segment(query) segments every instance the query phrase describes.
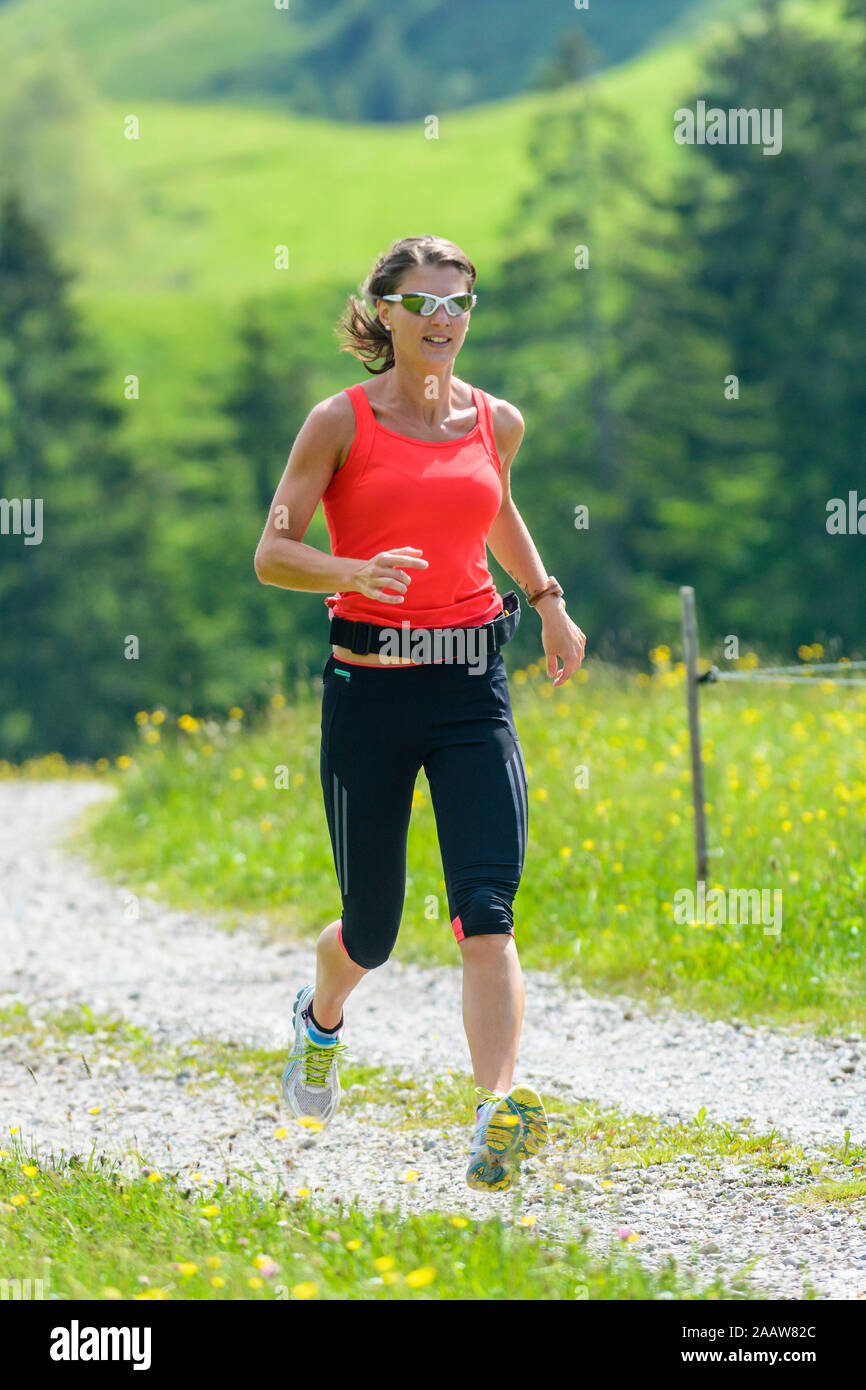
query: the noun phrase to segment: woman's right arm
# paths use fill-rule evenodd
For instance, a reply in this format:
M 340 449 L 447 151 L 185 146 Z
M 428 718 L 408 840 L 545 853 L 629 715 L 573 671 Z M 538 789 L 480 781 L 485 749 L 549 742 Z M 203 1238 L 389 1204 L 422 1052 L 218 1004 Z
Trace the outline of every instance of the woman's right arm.
M 347 455 L 354 435 L 354 414 L 351 403 L 343 392 L 317 404 L 311 411 L 296 438 L 272 502 L 266 524 L 255 554 L 254 567 L 261 583 L 294 590 L 318 592 L 352 588 L 351 579 L 362 561 L 332 556 L 302 542 L 318 504 L 339 465 Z
M 412 577 L 402 567 L 427 568 L 417 547 L 399 547 L 368 558 L 335 557 L 302 542 L 320 500 L 336 470 L 347 458 L 354 437 L 355 419 L 351 402 L 342 391 L 314 406 L 297 436 L 275 495 L 254 557 L 255 572 L 262 583 L 292 590 L 321 593 L 337 590 L 359 592 L 383 602 L 401 603 Z M 383 593 L 384 586 L 399 592 Z

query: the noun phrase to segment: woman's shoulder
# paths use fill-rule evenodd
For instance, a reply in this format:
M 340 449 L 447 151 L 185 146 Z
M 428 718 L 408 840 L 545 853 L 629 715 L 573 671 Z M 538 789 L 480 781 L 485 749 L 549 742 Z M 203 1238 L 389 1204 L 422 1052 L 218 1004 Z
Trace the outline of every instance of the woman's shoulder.
M 355 435 L 356 417 L 351 398 L 345 389 L 318 401 L 309 412 L 304 429 L 311 443 L 331 446 L 336 452 L 338 469 L 347 457 Z
M 501 455 L 514 452 L 522 439 L 525 427 L 525 423 L 520 410 L 509 401 L 494 396 L 483 390 L 489 407 L 497 444 Z M 481 391 L 479 387 L 473 389 Z
M 320 400 L 310 411 L 310 419 L 314 417 L 319 421 L 326 423 L 333 423 L 348 422 L 354 419 L 354 411 L 349 387 L 340 390 L 331 395 Z

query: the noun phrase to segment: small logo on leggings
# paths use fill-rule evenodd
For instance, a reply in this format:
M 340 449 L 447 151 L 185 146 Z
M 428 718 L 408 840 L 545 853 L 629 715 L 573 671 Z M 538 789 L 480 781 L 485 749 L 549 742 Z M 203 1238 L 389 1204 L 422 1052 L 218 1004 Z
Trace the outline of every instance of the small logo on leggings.
M 334 669 L 335 673 L 345 677 L 348 682 L 351 676 L 350 672 L 342 669 L 335 666 Z

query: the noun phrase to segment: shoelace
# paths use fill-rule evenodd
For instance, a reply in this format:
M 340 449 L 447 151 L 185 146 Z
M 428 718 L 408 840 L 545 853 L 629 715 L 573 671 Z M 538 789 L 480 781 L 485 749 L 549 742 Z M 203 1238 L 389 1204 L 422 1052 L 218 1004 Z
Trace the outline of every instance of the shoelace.
M 480 1086 L 476 1086 L 475 1091 L 479 1094 L 485 1097 L 489 1101 L 499 1101 L 505 1098 L 505 1097 Z M 544 1114 L 543 1107 L 528 1106 L 522 1103 L 519 1107 L 524 1114 L 534 1117 L 540 1116 Z
M 500 1102 L 504 1097 L 482 1086 L 475 1086 L 475 1092 L 485 1098 L 484 1103 L 491 1101 Z
M 331 1067 L 338 1053 L 348 1053 L 348 1046 L 340 1042 L 328 1045 L 318 1045 L 308 1040 L 300 1052 L 289 1054 L 288 1060 L 297 1060 L 303 1062 L 305 1083 L 313 1085 L 327 1085 Z
M 481 1096 L 485 1103 L 490 1101 L 498 1103 L 504 1097 L 482 1086 L 475 1086 L 475 1092 Z M 500 1165 L 493 1163 L 485 1169 L 491 1181 L 501 1177 L 504 1171 Z M 476 1127 L 476 1134 L 479 1132 Z M 480 1117 L 478 1119 L 480 1123 Z

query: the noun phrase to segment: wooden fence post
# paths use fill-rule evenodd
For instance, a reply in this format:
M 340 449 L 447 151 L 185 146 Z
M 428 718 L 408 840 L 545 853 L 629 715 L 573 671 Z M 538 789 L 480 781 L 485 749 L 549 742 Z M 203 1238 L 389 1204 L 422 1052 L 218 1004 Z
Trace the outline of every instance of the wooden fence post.
M 686 669 L 686 689 L 691 755 L 697 883 L 707 883 L 707 853 L 705 803 L 697 677 L 698 639 L 693 587 L 681 586 L 683 643 Z

